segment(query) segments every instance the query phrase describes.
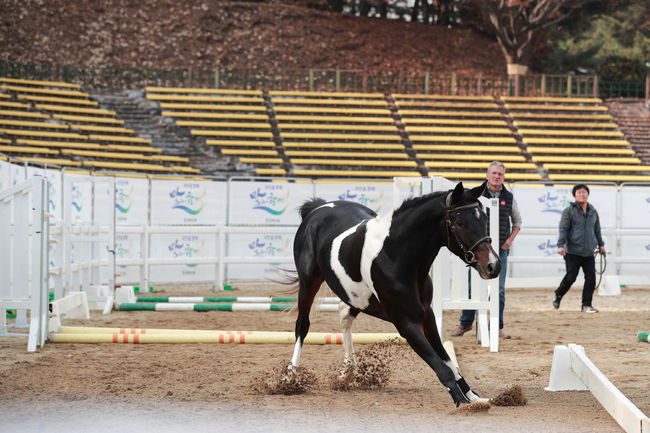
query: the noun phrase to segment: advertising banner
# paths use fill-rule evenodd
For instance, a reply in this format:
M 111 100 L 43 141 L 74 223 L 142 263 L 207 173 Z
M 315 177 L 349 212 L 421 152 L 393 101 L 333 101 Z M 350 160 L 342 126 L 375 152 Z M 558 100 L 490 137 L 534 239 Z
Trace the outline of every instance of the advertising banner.
M 229 225 L 299 225 L 300 220 L 298 209 L 303 202 L 313 197 L 313 187 L 311 183 L 291 183 L 230 181 L 229 212 L 228 221 Z
M 137 233 L 117 233 L 115 236 L 115 250 L 116 260 L 123 259 L 142 259 L 142 245 L 141 241 L 142 235 Z M 132 283 L 136 284 L 140 282 L 140 266 L 116 265 L 116 281 L 121 284 L 128 283 Z
M 93 199 L 92 195 L 93 187 L 92 177 L 90 176 L 71 174 L 64 174 L 64 186 L 63 195 L 67 208 L 64 212 L 68 212 L 70 223 L 81 222 L 92 222 L 92 209 Z
M 146 225 L 148 218 L 149 196 L 149 182 L 147 179 L 127 178 L 115 178 L 115 204 L 116 224 L 125 225 Z
M 62 172 L 59 170 L 51 170 L 44 170 L 44 174 L 48 180 L 49 200 L 48 211 L 54 215 L 54 220 L 61 221 L 63 217 L 62 211 L 63 207 L 62 188 Z
M 26 174 L 26 168 L 24 165 L 14 164 L 9 164 L 10 170 L 10 186 L 13 186 L 27 179 Z
M 632 257 L 636 259 L 642 258 L 646 259 L 650 259 L 650 236 L 629 236 L 621 238 L 621 256 L 626 257 Z M 650 267 L 647 263 L 643 264 L 625 263 L 620 264 L 620 274 L 637 275 L 650 275 Z M 610 266 L 608 262 L 608 267 Z
M 150 258 L 174 258 L 185 259 L 195 257 L 214 257 L 218 255 L 216 234 L 159 234 L 153 233 L 150 239 Z M 216 264 L 194 264 L 190 263 L 175 265 L 153 265 L 150 269 L 150 278 L 151 282 L 190 281 L 213 281 L 216 277 Z
M 151 180 L 151 225 L 216 225 L 225 224 L 226 216 L 227 189 L 225 182 L 185 180 Z
M 574 199 L 571 193 L 572 185 L 559 187 L 522 185 L 513 187 L 512 191 L 518 204 L 523 219 L 523 229 L 527 227 L 544 228 L 558 227 L 562 212 Z M 592 186 L 589 201 L 597 209 L 601 223 L 601 227 L 614 227 L 616 211 L 616 187 L 609 187 Z
M 318 182 L 315 185 L 315 196 L 322 198 L 327 201 L 344 200 L 359 203 L 375 211 L 378 215 L 387 213 L 391 211 L 393 207 L 392 192 L 392 183 L 365 183 L 361 182 L 355 183 L 340 183 Z
M 639 228 L 646 229 L 650 228 L 650 187 L 630 187 L 621 188 L 621 224 L 622 228 Z
M 0 161 L 0 191 L 2 191 L 7 188 L 8 188 L 12 185 L 10 181 L 11 175 L 11 164 L 4 161 Z
M 293 257 L 293 239 L 296 234 L 230 234 L 228 237 L 228 245 L 227 252 L 228 256 L 245 257 Z M 227 265 L 227 279 L 268 279 L 276 281 L 282 280 L 283 276 L 282 269 L 295 269 L 294 263 L 272 263 L 268 264 L 231 264 Z
M 539 257 L 541 261 L 533 263 L 518 263 L 508 262 L 508 275 L 515 277 L 550 277 L 557 276 L 561 279 L 565 272 L 564 260 L 556 253 L 557 245 L 557 235 L 528 235 L 520 234 L 513 245 L 512 256 Z M 553 257 L 557 262 L 550 263 L 546 260 Z

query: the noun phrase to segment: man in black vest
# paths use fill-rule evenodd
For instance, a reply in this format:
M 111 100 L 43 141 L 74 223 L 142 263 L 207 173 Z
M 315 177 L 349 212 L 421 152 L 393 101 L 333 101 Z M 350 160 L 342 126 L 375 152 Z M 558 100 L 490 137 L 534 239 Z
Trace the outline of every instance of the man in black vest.
M 515 238 L 520 231 L 522 220 L 517 204 L 512 193 L 507 190 L 503 185 L 506 169 L 503 163 L 498 161 L 492 161 L 487 170 L 487 187 L 483 195 L 488 198 L 499 198 L 499 255 L 501 263 L 501 269 L 499 277 L 499 334 L 501 338 L 511 338 L 503 331 L 504 323 L 503 316 L 505 304 L 505 284 L 507 269 L 507 260 L 510 248 Z M 476 310 L 463 310 L 460 319 L 460 325 L 452 332 L 452 336 L 461 336 L 471 329 L 475 318 Z

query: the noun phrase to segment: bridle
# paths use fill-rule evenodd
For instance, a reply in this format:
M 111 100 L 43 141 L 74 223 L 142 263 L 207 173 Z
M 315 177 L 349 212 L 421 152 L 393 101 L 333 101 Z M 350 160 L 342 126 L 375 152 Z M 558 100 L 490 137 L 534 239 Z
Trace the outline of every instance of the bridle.
M 460 212 L 477 208 L 481 208 L 479 202 L 475 202 L 467 205 L 458 206 L 453 208 L 446 207 L 445 212 L 445 223 L 447 231 L 448 244 L 450 239 L 450 233 L 454 237 L 461 250 L 463 251 L 463 261 L 469 265 L 478 263 L 474 249 L 481 243 L 485 241 L 491 242 L 491 237 L 487 236 L 481 238 L 473 244 L 470 248 L 466 248 L 456 232 L 458 230 L 452 223 L 452 217 L 456 214 Z M 449 195 L 447 199 L 447 205 L 450 199 Z

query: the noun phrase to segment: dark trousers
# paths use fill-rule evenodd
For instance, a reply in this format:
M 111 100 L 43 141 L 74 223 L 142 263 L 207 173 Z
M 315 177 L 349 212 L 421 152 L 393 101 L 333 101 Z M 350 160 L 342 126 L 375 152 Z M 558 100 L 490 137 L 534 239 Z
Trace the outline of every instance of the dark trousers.
M 582 256 L 570 254 L 566 254 L 564 257 L 566 269 L 566 274 L 555 292 L 556 297 L 562 298 L 567 293 L 571 286 L 575 281 L 581 267 L 585 278 L 582 295 L 582 306 L 592 306 L 593 293 L 595 289 L 596 274 L 595 267 L 595 259 L 593 255 L 587 256 Z

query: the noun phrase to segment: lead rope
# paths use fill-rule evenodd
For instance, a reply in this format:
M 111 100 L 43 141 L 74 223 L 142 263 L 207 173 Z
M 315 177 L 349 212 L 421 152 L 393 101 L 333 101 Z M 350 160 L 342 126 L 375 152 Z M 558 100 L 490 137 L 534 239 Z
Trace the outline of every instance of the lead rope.
M 594 289 L 598 289 L 600 284 L 602 280 L 602 277 L 606 269 L 606 255 L 604 254 L 600 254 L 598 249 L 596 249 L 594 253 L 594 257 L 599 254 L 600 255 L 599 266 L 596 272 L 598 275 L 598 281 Z

